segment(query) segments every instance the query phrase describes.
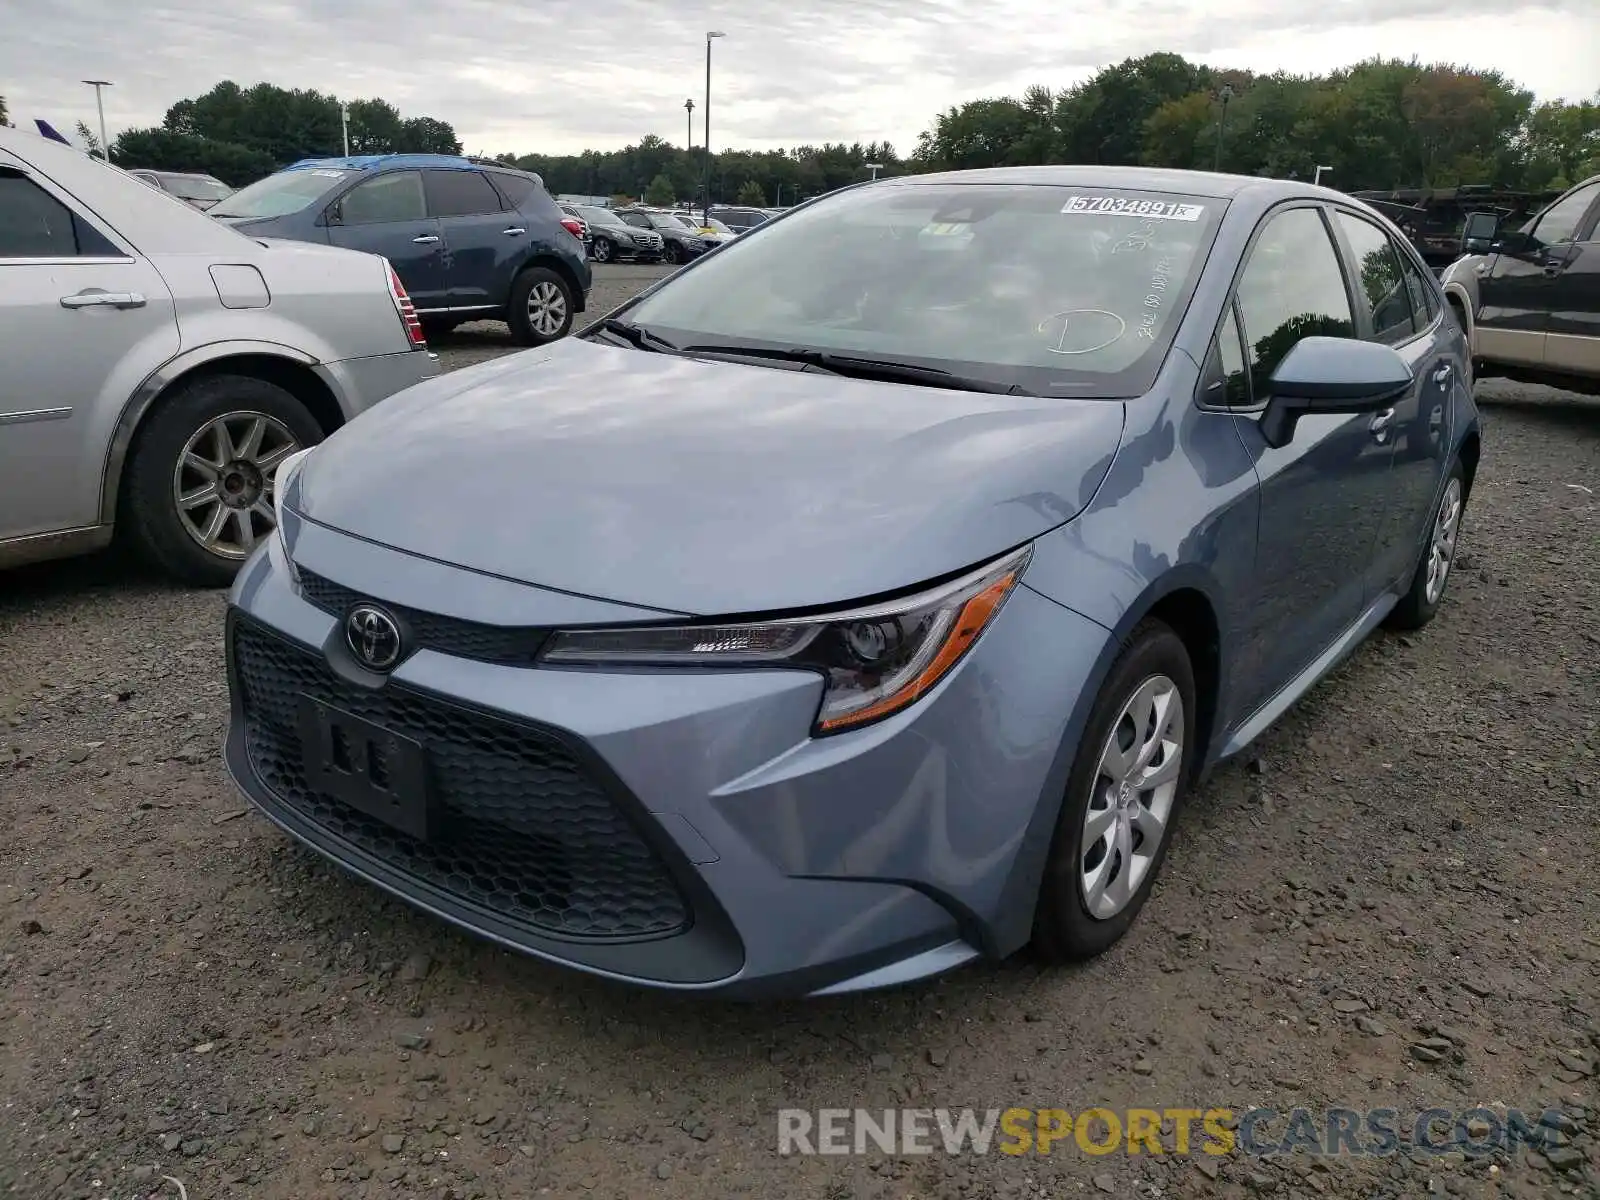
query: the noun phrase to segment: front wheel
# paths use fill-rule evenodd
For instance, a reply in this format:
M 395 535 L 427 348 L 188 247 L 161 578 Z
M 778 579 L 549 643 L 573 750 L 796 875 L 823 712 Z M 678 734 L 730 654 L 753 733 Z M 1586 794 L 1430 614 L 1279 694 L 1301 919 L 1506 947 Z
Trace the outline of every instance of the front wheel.
M 274 495 L 276 468 L 287 456 L 322 439 L 322 428 L 300 400 L 276 384 L 247 376 L 216 375 L 184 384 L 161 400 L 134 440 L 124 484 L 119 522 L 145 559 L 184 582 L 201 587 L 227 587 L 246 558 L 275 528 Z
M 596 237 L 593 244 L 592 252 L 594 259 L 597 263 L 610 263 L 615 255 L 615 249 L 613 244 L 607 237 Z
M 683 263 L 686 256 L 681 246 L 675 242 L 669 242 L 665 248 L 664 255 L 667 262 L 675 266 Z
M 539 346 L 557 340 L 569 331 L 575 315 L 574 297 L 570 288 L 560 275 L 546 267 L 530 267 L 522 272 L 513 283 L 508 314 L 508 323 L 515 338 L 524 345 Z
M 1457 459 L 1448 473 L 1429 528 L 1428 539 L 1421 553 L 1408 590 L 1386 619 L 1385 624 L 1390 628 L 1400 630 L 1417 630 L 1428 624 L 1435 617 L 1444 597 L 1446 585 L 1454 564 L 1465 501 L 1464 469 Z
M 1112 668 L 1090 714 L 1063 800 L 1035 914 L 1033 948 L 1046 961 L 1065 962 L 1091 957 L 1105 951 L 1126 933 L 1150 894 L 1166 854 L 1172 828 L 1187 789 L 1196 743 L 1195 683 L 1190 658 L 1180 638 L 1164 623 L 1149 619 L 1135 628 Z

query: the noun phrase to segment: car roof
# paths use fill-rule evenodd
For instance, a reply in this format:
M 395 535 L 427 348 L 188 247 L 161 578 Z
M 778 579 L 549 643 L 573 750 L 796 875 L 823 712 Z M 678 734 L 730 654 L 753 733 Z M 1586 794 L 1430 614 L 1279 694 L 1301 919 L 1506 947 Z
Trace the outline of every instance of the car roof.
M 1248 193 L 1269 202 L 1301 195 L 1349 200 L 1348 194 L 1298 181 L 1201 171 L 1143 167 L 1088 165 L 1046 165 L 979 169 L 890 177 L 863 186 L 913 186 L 930 183 L 1080 186 L 1107 189 L 1122 188 L 1193 195 L 1199 197 L 1231 199 Z
M 318 169 L 337 169 L 363 171 L 394 167 L 406 167 L 465 170 L 479 170 L 481 166 L 462 156 L 434 154 L 381 154 L 301 159 L 281 169 L 288 171 Z M 501 167 L 513 173 L 526 174 L 513 168 Z
M 20 129 L 0 127 L 0 165 L 10 165 L 13 155 L 24 170 L 46 178 L 143 254 L 240 255 L 247 238 L 185 203 L 149 185 L 120 168 L 92 158 L 75 148 Z

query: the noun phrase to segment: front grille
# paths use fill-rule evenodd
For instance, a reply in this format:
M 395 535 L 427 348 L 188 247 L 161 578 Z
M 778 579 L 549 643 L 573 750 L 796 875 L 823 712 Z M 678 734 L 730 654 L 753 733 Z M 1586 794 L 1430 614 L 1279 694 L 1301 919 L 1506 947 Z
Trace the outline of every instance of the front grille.
M 391 604 L 377 601 L 400 618 L 410 631 L 413 647 L 430 649 L 458 657 L 513 666 L 531 666 L 550 633 L 544 628 L 502 627 L 464 620 Z M 356 605 L 374 599 L 303 568 L 299 572 L 301 594 L 312 605 L 341 619 Z
M 679 933 L 691 923 L 687 905 L 665 865 L 572 751 L 554 735 L 532 726 L 460 706 L 391 681 L 378 691 L 352 685 L 335 676 L 320 655 L 295 645 L 238 616 L 233 623 L 233 658 L 250 763 L 264 785 L 298 815 L 398 871 L 510 923 L 541 933 L 580 939 L 633 939 Z M 438 817 L 429 840 L 420 841 L 313 788 L 306 777 L 298 719 L 300 696 L 307 695 L 424 744 Z

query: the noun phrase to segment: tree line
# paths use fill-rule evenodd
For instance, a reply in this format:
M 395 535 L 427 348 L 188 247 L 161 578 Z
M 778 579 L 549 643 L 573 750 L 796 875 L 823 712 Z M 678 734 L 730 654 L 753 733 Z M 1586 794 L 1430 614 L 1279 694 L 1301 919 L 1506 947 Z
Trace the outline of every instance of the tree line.
M 1021 95 L 968 101 L 938 114 L 907 158 L 888 143 L 829 143 L 769 151 L 728 150 L 710 156 L 651 135 L 618 150 L 563 155 L 501 153 L 498 160 L 542 175 L 550 191 L 674 203 L 700 200 L 708 177 L 712 202 L 784 205 L 871 177 L 870 163 L 884 176 L 939 170 L 1068 162 L 1206 169 L 1311 180 L 1322 167 L 1326 183 L 1348 190 L 1485 184 L 1506 189 L 1557 190 L 1600 170 L 1600 100 L 1534 104 L 1532 94 L 1497 72 L 1377 57 L 1325 75 L 1260 74 L 1193 63 L 1174 53 L 1157 53 L 1122 61 L 1065 90 L 1032 86 Z M 202 96 L 174 103 L 158 128 L 126 130 L 110 148 L 118 165 L 206 171 L 239 186 L 300 158 L 343 153 L 339 100 L 321 92 L 223 81 Z M 348 103 L 350 146 L 353 153 L 462 152 L 450 124 L 427 116 L 405 118 L 385 100 L 367 99 Z

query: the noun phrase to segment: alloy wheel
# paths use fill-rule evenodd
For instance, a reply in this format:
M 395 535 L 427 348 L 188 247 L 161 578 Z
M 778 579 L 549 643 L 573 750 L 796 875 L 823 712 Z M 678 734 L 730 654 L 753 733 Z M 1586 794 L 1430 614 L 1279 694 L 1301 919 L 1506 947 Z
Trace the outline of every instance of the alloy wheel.
M 1157 674 L 1143 681 L 1123 706 L 1103 748 L 1084 821 L 1079 864 L 1080 888 L 1085 907 L 1094 918 L 1105 920 L 1116 916 L 1133 900 L 1157 858 L 1171 817 L 1181 777 L 1185 735 L 1183 698 L 1174 680 Z
M 1463 508 L 1461 479 L 1453 475 L 1448 481 L 1434 524 L 1428 555 L 1425 595 L 1428 605 L 1437 604 L 1442 596 L 1453 562 L 1456 540 Z
M 554 282 L 547 280 L 537 283 L 530 291 L 527 304 L 528 317 L 531 327 L 542 336 L 549 337 L 559 333 L 567 319 L 567 299 L 559 286 Z
M 270 534 L 275 524 L 273 500 L 277 465 L 301 448 L 299 440 L 284 422 L 263 413 L 245 411 L 224 414 L 205 424 L 188 439 L 175 465 L 172 478 L 172 496 L 181 525 L 189 536 L 208 552 L 225 559 L 242 560 L 250 554 L 263 536 Z

